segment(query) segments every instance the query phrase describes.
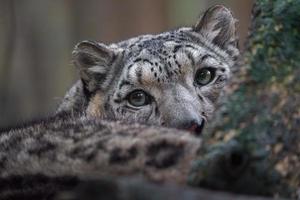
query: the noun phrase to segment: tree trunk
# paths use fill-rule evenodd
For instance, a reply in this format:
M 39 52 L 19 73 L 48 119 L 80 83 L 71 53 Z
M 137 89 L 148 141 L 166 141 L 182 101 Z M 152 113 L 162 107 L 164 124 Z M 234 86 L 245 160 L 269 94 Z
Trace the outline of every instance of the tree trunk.
M 268 195 L 281 195 L 296 198 L 297 188 L 299 194 L 300 182 L 300 79 L 300 19 L 300 0 L 282 1 L 258 0 L 253 10 L 253 19 L 247 49 L 243 57 L 243 62 L 230 85 L 228 92 L 229 96 L 226 103 L 216 115 L 218 122 L 206 139 L 206 144 L 201 153 L 200 158 L 195 164 L 190 177 L 190 183 L 194 185 L 245 193 Z

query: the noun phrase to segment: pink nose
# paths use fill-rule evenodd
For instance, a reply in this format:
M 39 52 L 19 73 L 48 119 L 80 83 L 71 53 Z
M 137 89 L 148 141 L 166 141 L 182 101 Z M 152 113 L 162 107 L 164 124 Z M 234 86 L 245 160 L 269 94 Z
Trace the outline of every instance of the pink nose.
M 188 125 L 186 129 L 191 132 L 196 133 L 194 134 L 199 135 L 201 134 L 204 127 L 204 124 L 205 122 L 202 118 L 201 122 L 198 122 L 194 121 L 190 122 L 189 127 Z
M 192 124 L 191 127 L 188 128 L 188 130 L 192 132 L 196 131 L 197 127 L 197 124 Z

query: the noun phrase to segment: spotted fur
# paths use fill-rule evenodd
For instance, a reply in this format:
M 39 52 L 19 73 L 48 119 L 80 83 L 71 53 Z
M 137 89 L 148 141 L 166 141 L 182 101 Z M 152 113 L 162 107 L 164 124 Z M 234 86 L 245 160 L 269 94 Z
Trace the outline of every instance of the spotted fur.
M 32 175 L 41 174 L 44 176 L 56 177 L 65 176 L 81 176 L 85 177 L 91 175 L 112 175 L 116 176 L 124 174 L 128 175 L 133 174 L 140 174 L 154 181 L 172 180 L 178 183 L 185 183 L 191 160 L 196 157 L 196 153 L 201 143 L 200 139 L 187 132 L 159 127 L 144 126 L 135 123 L 128 125 L 121 122 L 112 122 L 83 116 L 77 117 L 73 117 L 67 114 L 64 114 L 32 124 L 24 128 L 18 128 L 5 132 L 0 132 L 0 198 L 2 189 L 1 181 L 9 177 L 19 175 Z
M 155 35 L 144 35 L 114 44 L 106 45 L 97 42 L 85 41 L 78 44 L 73 52 L 74 62 L 80 73 L 80 79 L 68 92 L 58 110 L 57 115 L 52 118 L 0 133 L 0 199 L 51 199 L 61 190 L 74 188 L 81 178 L 98 177 L 105 175 L 141 175 L 155 181 L 169 181 L 185 184 L 191 160 L 194 160 L 202 140 L 185 131 L 160 127 L 164 125 L 179 128 L 187 121 L 204 119 L 208 119 L 213 110 L 219 94 L 230 74 L 230 70 L 238 53 L 236 48 L 234 20 L 229 10 L 221 6 L 214 6 L 206 12 L 195 27 L 183 28 Z M 128 104 L 128 94 L 137 89 L 145 91 L 151 96 L 152 100 L 149 104 L 141 107 L 134 107 Z M 195 84 L 195 75 L 198 70 L 205 67 L 214 68 L 215 78 L 208 85 L 200 86 Z M 156 126 L 144 126 L 139 123 L 148 123 Z M 115 120 L 131 122 L 131 124 L 120 122 Z M 102 120 L 106 118 L 114 121 Z
M 209 119 L 213 111 L 219 95 L 226 82 L 230 77 L 230 71 L 239 53 L 237 46 L 235 31 L 235 20 L 229 10 L 222 6 L 214 6 L 205 12 L 194 27 L 185 27 L 155 35 L 143 35 L 124 41 L 108 45 L 91 41 L 83 41 L 76 46 L 73 53 L 75 66 L 80 70 L 80 79 L 67 94 L 57 112 L 66 111 L 83 111 L 90 115 L 95 117 L 126 121 L 130 121 L 181 128 L 189 121 L 194 121 L 198 122 Z M 144 91 L 151 97 L 151 104 L 140 107 L 134 107 L 128 103 L 128 95 L 136 89 Z M 206 67 L 213 68 L 215 75 L 214 79 L 207 85 L 199 86 L 195 84 L 195 75 L 198 70 Z

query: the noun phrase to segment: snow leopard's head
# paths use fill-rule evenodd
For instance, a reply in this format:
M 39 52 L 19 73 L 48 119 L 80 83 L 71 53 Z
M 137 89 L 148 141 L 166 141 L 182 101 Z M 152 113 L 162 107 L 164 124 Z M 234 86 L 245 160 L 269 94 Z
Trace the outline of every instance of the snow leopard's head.
M 88 115 L 118 120 L 166 126 L 190 130 L 197 133 L 201 133 L 205 123 L 211 115 L 220 92 L 229 78 L 230 70 L 239 53 L 235 33 L 235 20 L 229 10 L 222 6 L 213 6 L 205 12 L 194 27 L 187 27 L 154 35 L 143 35 L 122 42 L 109 45 L 90 41 L 84 41 L 78 44 L 73 52 L 74 63 L 80 71 L 80 75 L 86 100 L 85 109 Z

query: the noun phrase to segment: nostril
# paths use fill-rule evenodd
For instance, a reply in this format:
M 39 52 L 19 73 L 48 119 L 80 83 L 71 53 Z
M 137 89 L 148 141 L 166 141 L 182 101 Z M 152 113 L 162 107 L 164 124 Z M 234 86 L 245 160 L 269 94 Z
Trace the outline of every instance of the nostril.
M 204 127 L 205 122 L 204 119 L 200 119 L 202 120 L 200 122 L 193 120 L 195 121 L 192 121 L 187 129 L 192 132 L 198 134 L 196 135 L 200 135 L 201 134 Z
M 195 123 L 194 123 L 190 125 L 188 129 L 190 131 L 194 132 L 197 128 L 198 125 Z

